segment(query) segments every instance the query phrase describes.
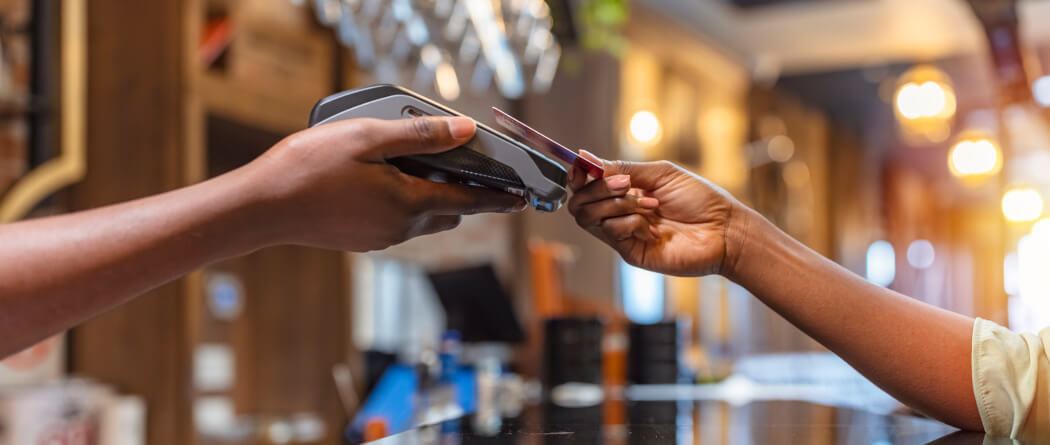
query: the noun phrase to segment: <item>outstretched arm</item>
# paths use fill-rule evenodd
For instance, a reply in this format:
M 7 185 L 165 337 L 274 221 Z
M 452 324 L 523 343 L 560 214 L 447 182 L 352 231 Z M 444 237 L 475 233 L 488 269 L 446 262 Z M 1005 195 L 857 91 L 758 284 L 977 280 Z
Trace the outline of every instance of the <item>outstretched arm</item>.
M 928 304 L 875 285 L 848 271 L 793 239 L 751 210 L 740 207 L 732 221 L 729 244 L 740 247 L 728 251 L 726 276 L 746 288 L 768 306 L 842 358 L 872 381 L 905 404 L 942 421 L 967 430 L 980 431 L 982 427 L 973 390 L 971 364 L 972 319 Z
M 412 237 L 456 227 L 461 215 L 480 212 L 520 210 L 525 205 L 518 197 L 476 188 L 435 183 L 402 174 L 383 160 L 394 156 L 443 151 L 457 146 L 473 137 L 474 123 L 468 119 L 425 118 L 400 121 L 354 120 L 325 125 L 290 136 L 249 165 L 203 183 L 148 198 L 88 211 L 0 226 L 0 358 L 71 327 L 203 265 L 271 245 L 288 243 L 355 251 L 381 249 Z
M 973 320 L 904 296 L 865 281 L 798 242 L 709 182 L 670 163 L 605 162 L 606 179 L 585 184 L 578 171 L 573 174 L 574 195 L 568 206 L 581 226 L 617 249 L 628 263 L 658 272 L 677 275 L 721 274 L 740 284 L 782 316 L 847 361 L 870 380 L 906 404 L 947 423 L 968 430 L 982 430 L 971 379 L 971 345 Z

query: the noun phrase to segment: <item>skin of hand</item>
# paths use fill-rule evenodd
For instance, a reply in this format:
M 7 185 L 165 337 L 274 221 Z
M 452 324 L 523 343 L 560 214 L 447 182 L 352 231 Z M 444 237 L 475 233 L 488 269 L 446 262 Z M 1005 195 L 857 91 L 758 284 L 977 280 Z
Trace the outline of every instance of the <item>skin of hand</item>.
M 460 223 L 461 215 L 489 212 L 507 212 L 524 210 L 526 204 L 522 199 L 502 192 L 461 185 L 438 183 L 405 174 L 384 160 L 405 155 L 438 153 L 461 145 L 474 136 L 475 124 L 470 118 L 428 118 L 393 120 L 360 119 L 328 124 L 293 135 L 248 166 L 267 182 L 268 201 L 273 203 L 274 241 L 350 251 L 380 250 L 418 236 L 452 229 Z
M 587 176 L 574 168 L 569 184 L 575 192 L 568 207 L 582 227 L 615 248 L 629 264 L 673 275 L 720 274 L 741 285 L 776 312 L 842 358 L 871 381 L 902 402 L 941 421 L 970 431 L 983 431 L 972 384 L 971 347 L 973 320 L 872 284 L 794 240 L 758 214 L 702 178 L 666 162 L 640 163 L 602 160 L 587 155 L 605 166 L 606 179 L 587 182 Z
M 439 152 L 459 146 L 474 136 L 475 124 L 468 118 L 421 118 L 395 121 L 359 119 L 323 125 L 291 135 L 246 166 L 204 182 L 162 194 L 102 208 L 0 226 L 0 359 L 70 328 L 206 264 L 277 244 L 295 244 L 354 251 L 381 249 L 413 237 L 456 227 L 462 215 L 483 212 L 509 212 L 524 209 L 524 201 L 512 195 L 473 187 L 436 183 L 406 175 L 383 161 L 398 156 Z
M 731 217 L 735 208 L 742 207 L 728 193 L 700 177 L 669 162 L 637 163 L 622 161 L 603 161 L 584 151 L 583 154 L 598 162 L 605 162 L 606 178 L 585 183 L 586 177 L 576 169 L 571 170 L 570 187 L 574 193 L 567 206 L 580 226 L 614 248 L 631 265 L 666 274 L 682 276 L 700 276 L 720 272 L 726 268 L 727 250 L 740 247 L 728 238 Z

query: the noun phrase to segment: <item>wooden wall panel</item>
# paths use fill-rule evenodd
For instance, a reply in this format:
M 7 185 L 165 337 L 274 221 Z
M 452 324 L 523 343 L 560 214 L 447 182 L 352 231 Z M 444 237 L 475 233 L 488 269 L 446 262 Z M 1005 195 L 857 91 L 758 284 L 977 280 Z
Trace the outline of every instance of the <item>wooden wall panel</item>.
M 347 421 L 338 397 L 332 376 L 332 366 L 346 360 L 349 335 L 347 325 L 348 306 L 347 289 L 349 285 L 343 254 L 339 252 L 291 246 L 266 249 L 242 258 L 226 262 L 216 268 L 235 273 L 245 283 L 245 299 L 244 314 L 231 326 L 231 344 L 236 352 L 237 380 L 233 394 L 238 412 L 283 417 L 298 413 L 314 413 L 326 421 L 329 435 L 325 443 L 338 444 L 341 432 Z
M 182 8 L 187 4 L 178 0 L 133 1 L 123 0 L 91 0 L 88 4 L 88 49 L 87 176 L 70 193 L 72 210 L 86 209 L 158 193 L 181 185 L 181 150 L 183 145 L 181 64 L 183 55 Z M 183 398 L 188 360 L 180 342 L 182 306 L 178 284 L 169 284 L 155 290 L 131 303 L 98 318 L 74 330 L 70 338 L 71 372 L 112 384 L 120 391 L 144 396 L 148 406 L 148 443 L 155 445 L 182 444 L 187 433 L 187 411 Z
M 293 246 L 281 246 L 261 250 L 243 257 L 224 261 L 207 268 L 207 273 L 218 272 L 232 274 L 242 283 L 244 294 L 243 313 L 230 322 L 218 321 L 202 311 L 200 324 L 192 325 L 197 338 L 205 341 L 225 343 L 233 348 L 235 359 L 235 384 L 227 395 L 232 396 L 238 415 L 285 418 L 298 413 L 316 414 L 326 422 L 328 435 L 324 443 L 339 444 L 341 431 L 347 420 L 332 378 L 332 365 L 346 361 L 349 354 L 349 281 L 346 255 L 340 252 Z M 247 163 L 279 141 L 282 135 L 210 115 L 207 126 L 208 175 L 218 175 Z

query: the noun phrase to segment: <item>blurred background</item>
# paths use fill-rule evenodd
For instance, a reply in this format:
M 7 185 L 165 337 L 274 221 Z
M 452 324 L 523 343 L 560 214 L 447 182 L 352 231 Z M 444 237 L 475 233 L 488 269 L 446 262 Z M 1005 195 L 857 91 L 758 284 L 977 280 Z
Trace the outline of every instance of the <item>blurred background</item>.
M 243 165 L 306 123 L 312 104 L 331 93 L 378 83 L 400 84 L 486 123 L 496 105 L 566 145 L 612 159 L 671 160 L 719 184 L 804 243 L 878 285 L 966 315 L 983 317 L 1021 331 L 1050 326 L 1050 219 L 1043 219 L 1050 177 L 1050 2 L 1040 0 L 393 0 L 1 0 L 0 5 L 0 222 L 98 207 L 192 184 Z M 598 408 L 576 412 L 613 427 L 636 421 L 633 401 L 687 397 L 701 402 L 644 412 L 674 422 L 725 426 L 676 437 L 681 443 L 774 443 L 778 438 L 753 424 L 756 418 L 857 424 L 861 430 L 832 434 L 818 429 L 802 443 L 876 442 L 908 420 L 875 416 L 903 408 L 734 284 L 720 277 L 674 278 L 635 269 L 577 227 L 568 212 L 522 214 L 469 216 L 459 229 L 365 255 L 279 246 L 213 265 L 0 363 L 0 443 L 210 444 L 215 443 L 338 443 L 375 439 L 424 423 L 475 413 L 474 429 L 499 432 L 501 419 L 527 415 L 538 399 Z M 604 440 L 622 443 L 614 427 Z

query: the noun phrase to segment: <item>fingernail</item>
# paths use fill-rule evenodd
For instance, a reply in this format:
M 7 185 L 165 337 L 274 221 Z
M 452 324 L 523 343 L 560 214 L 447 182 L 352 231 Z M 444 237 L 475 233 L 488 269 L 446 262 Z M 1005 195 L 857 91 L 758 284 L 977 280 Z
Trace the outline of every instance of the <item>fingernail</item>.
M 616 175 L 606 179 L 607 185 L 611 190 L 615 190 L 617 191 L 626 189 L 630 187 L 630 177 L 626 175 Z
M 465 139 L 473 135 L 475 128 L 475 124 L 472 119 L 465 117 L 452 117 L 447 120 L 450 132 L 453 138 L 458 139 Z
M 570 168 L 567 175 L 569 183 L 573 183 L 575 181 L 575 177 L 577 169 L 575 167 L 571 167 L 573 168 Z
M 660 236 L 658 229 L 655 226 L 651 225 L 649 227 L 650 232 L 654 237 L 655 238 L 659 238 Z
M 514 207 L 514 211 L 517 212 L 523 211 L 528 207 L 528 203 L 526 201 L 522 200 Z
M 638 199 L 638 205 L 643 208 L 650 209 L 656 209 L 659 205 L 659 200 L 655 198 L 649 197 L 642 197 Z

